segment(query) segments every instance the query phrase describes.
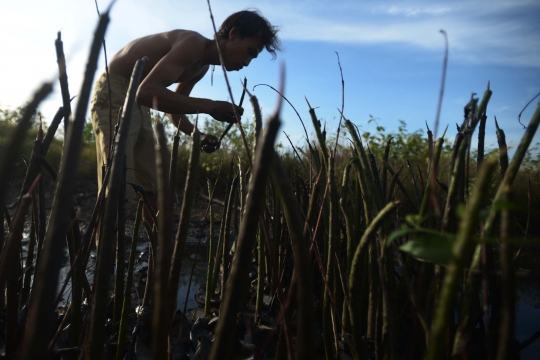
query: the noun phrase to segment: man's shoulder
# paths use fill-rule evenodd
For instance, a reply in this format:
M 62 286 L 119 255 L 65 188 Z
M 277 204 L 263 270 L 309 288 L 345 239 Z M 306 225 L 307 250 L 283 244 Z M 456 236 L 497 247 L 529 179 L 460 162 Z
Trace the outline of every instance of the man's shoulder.
M 195 31 L 189 30 L 178 29 L 167 32 L 167 36 L 170 38 L 174 45 L 179 45 L 184 43 L 188 43 L 191 45 L 201 44 L 204 45 L 207 39 L 206 37 Z

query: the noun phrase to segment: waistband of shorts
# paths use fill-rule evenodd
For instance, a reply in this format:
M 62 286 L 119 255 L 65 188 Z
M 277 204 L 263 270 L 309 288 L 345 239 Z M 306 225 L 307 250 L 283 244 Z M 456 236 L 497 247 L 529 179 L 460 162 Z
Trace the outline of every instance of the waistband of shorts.
M 120 75 L 112 73 L 109 72 L 109 81 L 117 86 L 121 86 L 123 88 L 127 89 L 129 85 L 129 79 L 127 79 Z M 106 83 L 107 81 L 107 75 L 104 71 L 100 76 L 98 80 L 98 82 L 102 83 Z

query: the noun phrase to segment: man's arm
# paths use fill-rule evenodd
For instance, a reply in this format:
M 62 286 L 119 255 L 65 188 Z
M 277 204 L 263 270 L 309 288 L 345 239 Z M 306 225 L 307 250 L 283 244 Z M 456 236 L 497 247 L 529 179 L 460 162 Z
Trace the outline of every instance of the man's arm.
M 181 131 L 188 135 L 191 135 L 193 131 L 193 125 L 190 121 L 185 114 L 174 114 L 168 113 L 167 115 L 176 127 Z M 195 78 L 191 80 L 182 82 L 178 84 L 176 88 L 175 93 L 186 96 L 189 96 L 196 83 L 201 79 L 202 79 L 208 70 L 209 66 L 204 66 L 201 70 L 200 74 Z
M 220 121 L 229 122 L 235 122 L 235 118 L 233 109 L 230 103 L 223 101 L 214 101 L 207 99 L 189 97 L 180 93 L 171 91 L 167 87 L 178 80 L 186 68 L 200 60 L 204 53 L 205 44 L 204 39 L 199 35 L 190 35 L 175 43 L 167 54 L 161 58 L 140 84 L 137 94 L 137 103 L 166 113 L 179 114 L 193 114 L 202 113 L 207 114 Z M 242 112 L 241 107 L 236 110 L 241 114 Z

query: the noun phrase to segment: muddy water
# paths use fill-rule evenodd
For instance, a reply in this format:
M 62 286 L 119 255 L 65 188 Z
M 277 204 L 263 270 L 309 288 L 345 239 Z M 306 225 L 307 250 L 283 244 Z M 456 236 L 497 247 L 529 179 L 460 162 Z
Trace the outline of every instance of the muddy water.
M 517 341 L 522 342 L 528 339 L 535 333 L 540 330 L 540 249 L 525 249 L 517 264 L 518 270 L 518 275 L 516 279 L 517 290 L 516 313 L 516 326 L 515 337 Z M 532 359 L 536 360 L 540 359 L 540 338 L 520 352 L 522 360 Z
M 207 239 L 202 239 L 199 247 L 197 239 L 189 237 L 186 242 L 185 251 L 180 276 L 179 288 L 177 296 L 177 309 L 183 310 L 185 304 L 187 310 L 192 310 L 198 306 L 194 296 L 201 286 L 205 284 L 208 264 L 207 260 Z M 139 240 L 136 250 L 136 258 L 133 283 L 134 285 L 134 291 L 132 291 L 133 305 L 135 307 L 143 301 L 146 277 L 148 246 L 148 242 L 144 233 L 140 233 Z M 62 258 L 62 267 L 60 273 L 58 290 L 56 291 L 60 292 L 70 268 L 69 263 L 69 256 L 67 248 L 64 248 L 64 255 Z M 92 249 L 86 269 L 86 275 L 90 284 L 92 284 L 95 267 L 96 251 Z M 59 306 L 65 306 L 69 303 L 71 295 L 70 283 L 68 283 L 62 296 Z M 28 241 L 29 241 L 28 234 L 24 234 L 22 258 L 23 263 L 26 262 Z M 131 244 L 125 244 L 126 249 L 125 258 L 127 263 L 129 259 L 130 248 Z M 188 288 L 190 281 L 191 276 L 191 285 L 188 295 Z M 111 279 L 111 286 L 114 286 L 114 281 Z M 34 250 L 34 257 L 35 259 L 36 250 Z
M 525 249 L 517 264 L 518 269 L 516 279 L 517 292 L 516 305 L 516 322 L 515 339 L 519 342 L 525 341 L 540 329 L 540 249 Z M 195 295 L 201 286 L 206 283 L 207 261 L 207 240 L 203 239 L 198 250 L 198 241 L 194 238 L 188 238 L 185 249 L 185 256 L 183 260 L 177 298 L 177 309 L 183 310 L 185 305 L 188 315 L 197 312 L 198 305 L 195 299 Z M 134 284 L 138 291 L 133 291 L 134 307 L 141 303 L 144 293 L 145 269 L 148 265 L 145 254 L 149 251 L 145 233 L 141 233 L 137 247 L 137 260 L 134 272 Z M 540 340 L 539 339 L 520 352 L 521 360 L 540 359 Z M 69 270 L 69 256 L 65 248 L 58 292 Z M 95 263 L 95 251 L 92 251 L 86 272 L 89 282 L 92 283 Z M 60 304 L 64 306 L 69 302 L 70 294 L 69 283 Z M 28 242 L 28 236 L 23 241 L 23 262 L 26 258 L 26 249 Z M 128 261 L 130 244 L 126 244 L 126 262 Z M 192 271 L 191 286 L 189 284 Z M 110 281 L 112 287 L 114 282 Z

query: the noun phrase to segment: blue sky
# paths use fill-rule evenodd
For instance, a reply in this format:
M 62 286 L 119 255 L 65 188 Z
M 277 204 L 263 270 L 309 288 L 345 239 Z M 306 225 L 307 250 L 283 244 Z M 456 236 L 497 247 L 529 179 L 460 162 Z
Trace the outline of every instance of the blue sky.
M 493 94 L 488 110 L 487 144 L 496 147 L 493 119 L 494 114 L 506 133 L 510 144 L 516 146 L 523 132 L 516 115 L 540 89 L 540 1 L 519 0 L 515 1 L 380 2 L 339 0 L 212 1 L 213 12 L 218 26 L 230 13 L 254 6 L 274 24 L 281 26 L 280 34 L 285 49 L 274 62 L 268 53 L 262 53 L 248 68 L 229 74 L 236 102 L 241 92 L 240 80 L 246 75 L 250 89 L 256 84 L 263 83 L 278 87 L 279 69 L 282 63 L 286 68 L 285 94 L 309 125 L 305 95 L 331 133 L 335 132 L 339 119 L 337 108 L 341 108 L 341 80 L 335 52 L 339 53 L 345 81 L 345 115 L 365 131 L 372 131 L 375 125 L 366 123 L 371 114 L 389 131 L 396 131 L 399 119 L 406 121 L 410 130 L 425 129 L 425 120 L 433 128 L 440 84 L 444 51 L 444 39 L 438 30 L 445 29 L 449 42 L 449 64 L 441 117 L 440 131 L 449 123 L 449 137 L 455 135 L 455 123 L 462 120 L 464 107 L 473 91 L 481 97 L 489 80 Z M 94 1 L 51 0 L 47 1 L 21 0 L 0 4 L 0 47 L 3 51 L 0 69 L 0 108 L 14 108 L 25 102 L 42 81 L 55 79 L 57 68 L 54 42 L 57 31 L 62 30 L 71 94 L 75 95 L 79 90 L 90 43 L 97 19 Z M 113 8 L 106 38 L 109 58 L 130 40 L 149 34 L 178 28 L 195 30 L 210 38 L 213 34 L 206 0 L 156 0 L 152 1 L 118 0 Z M 222 100 L 229 99 L 221 70 L 217 66 L 212 87 L 209 74 L 194 88 L 193 96 Z M 303 133 L 295 113 L 285 104 L 282 130 L 287 131 L 295 144 L 302 144 Z M 258 97 L 265 114 L 271 114 L 277 97 L 269 88 L 257 87 L 253 93 Z M 61 102 L 58 85 L 55 92 L 40 108 L 51 119 Z M 529 121 L 536 107 L 537 99 L 523 114 L 522 120 Z M 109 2 L 101 0 L 97 2 L 103 12 Z M 98 73 L 104 70 L 103 52 Z

